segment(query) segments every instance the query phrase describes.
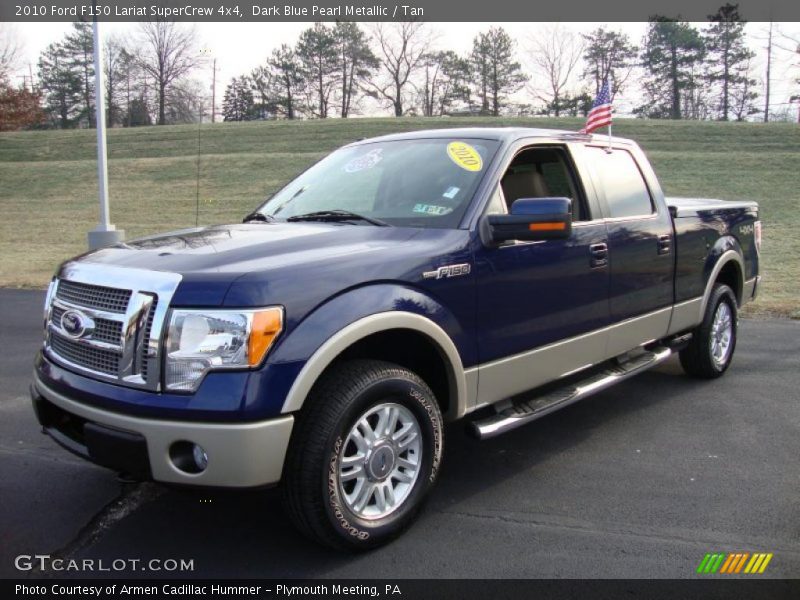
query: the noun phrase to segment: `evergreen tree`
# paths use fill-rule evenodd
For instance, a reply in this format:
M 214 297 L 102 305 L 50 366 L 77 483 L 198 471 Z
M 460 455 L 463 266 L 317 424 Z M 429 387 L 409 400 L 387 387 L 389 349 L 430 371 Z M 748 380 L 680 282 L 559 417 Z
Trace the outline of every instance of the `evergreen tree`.
M 476 79 L 474 86 L 481 103 L 481 113 L 494 116 L 499 116 L 501 111 L 507 104 L 507 97 L 518 90 L 527 79 L 521 69 L 520 63 L 514 60 L 515 48 L 515 42 L 504 29 L 492 27 L 488 32 L 479 34 L 473 41 L 472 61 L 475 68 L 474 72 Z
M 700 34 L 689 23 L 656 16 L 652 18 L 649 23 L 642 55 L 642 63 L 648 74 L 644 86 L 647 102 L 635 110 L 640 114 L 654 118 L 665 118 L 678 119 L 682 118 L 682 96 L 699 83 L 691 76 L 694 68 L 703 61 L 704 47 Z
M 297 98 L 304 85 L 304 74 L 299 60 L 293 49 L 284 43 L 280 48 L 274 49 L 266 67 L 261 68 L 260 78 L 257 72 L 253 78 L 269 94 L 262 97 L 262 103 L 268 103 L 287 119 L 295 119 L 298 115 L 298 107 Z
M 604 81 L 608 79 L 612 89 L 612 99 L 623 90 L 637 62 L 639 49 L 631 43 L 630 38 L 626 34 L 609 30 L 602 27 L 582 36 L 585 43 L 583 57 L 585 64 L 583 78 L 593 86 L 595 96 L 599 93 Z
M 334 26 L 333 33 L 336 43 L 338 56 L 340 76 L 340 94 L 341 114 L 342 118 L 347 118 L 353 108 L 354 102 L 364 83 L 379 66 L 379 62 L 369 45 L 369 38 L 356 23 L 339 21 Z
M 126 126 L 132 127 L 143 126 L 148 126 L 153 124 L 148 107 L 147 103 L 143 97 L 135 97 L 130 100 L 125 117 Z
M 253 92 L 253 83 L 247 75 L 233 78 L 225 90 L 222 113 L 225 121 L 244 121 L 253 119 L 257 114 Z
M 38 63 L 38 71 L 39 87 L 44 99 L 44 109 L 51 124 L 56 127 L 65 128 L 75 127 L 82 113 L 82 87 L 80 78 L 71 67 L 66 53 L 62 44 L 57 42 L 51 44 L 41 53 Z
M 707 55 L 707 79 L 712 88 L 718 91 L 719 100 L 716 111 L 718 119 L 728 121 L 733 108 L 732 103 L 734 94 L 741 102 L 750 93 L 755 84 L 747 72 L 750 60 L 756 54 L 747 48 L 744 29 L 745 21 L 741 20 L 738 10 L 738 4 L 727 3 L 707 18 L 712 22 L 704 34 L 704 38 Z M 744 88 L 749 88 L 750 92 L 744 92 Z
M 69 67 L 80 81 L 80 91 L 82 108 L 79 118 L 91 127 L 95 127 L 94 86 L 94 61 L 93 57 L 94 47 L 92 27 L 88 22 L 74 22 L 70 33 L 66 35 L 63 44 L 63 50 L 67 59 Z
M 308 112 L 319 118 L 328 118 L 332 94 L 340 80 L 336 38 L 331 30 L 322 23 L 315 23 L 314 26 L 302 32 L 296 48 L 296 54 L 306 79 L 306 90 Z
M 429 53 L 423 58 L 422 75 L 419 87 L 423 116 L 442 116 L 460 102 L 469 104 L 469 62 L 465 59 L 460 58 L 455 52 L 450 50 Z

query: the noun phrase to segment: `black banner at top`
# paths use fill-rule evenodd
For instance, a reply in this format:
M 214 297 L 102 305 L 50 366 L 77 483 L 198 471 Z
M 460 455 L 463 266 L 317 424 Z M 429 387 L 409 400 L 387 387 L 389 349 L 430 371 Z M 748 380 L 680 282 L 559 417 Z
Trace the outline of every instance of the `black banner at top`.
M 0 21 L 35 22 L 88 20 L 95 18 L 101 21 L 145 21 L 160 20 L 198 22 L 243 22 L 386 21 L 472 22 L 612 22 L 616 21 L 643 22 L 656 15 L 693 21 L 704 21 L 728 0 L 419 0 L 114 0 L 3 0 L 0 4 Z M 789 0 L 737 0 L 741 17 L 748 21 L 800 21 L 800 2 Z

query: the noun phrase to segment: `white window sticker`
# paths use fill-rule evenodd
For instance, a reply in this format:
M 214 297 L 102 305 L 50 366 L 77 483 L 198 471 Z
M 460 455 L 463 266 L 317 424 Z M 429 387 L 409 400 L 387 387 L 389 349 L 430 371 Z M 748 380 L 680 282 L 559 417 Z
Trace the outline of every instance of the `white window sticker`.
M 442 196 L 449 199 L 453 199 L 458 193 L 460 190 L 460 188 L 454 186 L 450 186 L 442 195 Z
M 365 154 L 354 159 L 347 163 L 344 168 L 344 171 L 348 173 L 353 173 L 372 168 L 382 161 L 382 149 L 374 149 Z

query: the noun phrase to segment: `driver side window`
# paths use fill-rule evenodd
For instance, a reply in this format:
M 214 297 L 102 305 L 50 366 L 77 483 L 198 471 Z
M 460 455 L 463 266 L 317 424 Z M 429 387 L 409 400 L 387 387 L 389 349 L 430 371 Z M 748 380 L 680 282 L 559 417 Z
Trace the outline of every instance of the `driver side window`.
M 584 200 L 580 193 L 571 167 L 567 159 L 564 149 L 557 147 L 540 146 L 524 149 L 515 157 L 502 178 L 499 192 L 505 203 L 507 210 L 502 212 L 511 212 L 511 207 L 517 199 L 526 198 L 565 197 L 572 200 L 573 221 L 584 221 L 589 219 Z M 497 198 L 493 197 L 490 206 L 491 211 Z

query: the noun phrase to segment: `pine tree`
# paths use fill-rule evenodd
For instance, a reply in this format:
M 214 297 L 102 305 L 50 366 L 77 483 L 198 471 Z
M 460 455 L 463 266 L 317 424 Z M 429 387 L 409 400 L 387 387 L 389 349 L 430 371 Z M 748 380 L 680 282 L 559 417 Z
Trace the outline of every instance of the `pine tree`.
M 648 74 L 644 86 L 647 102 L 635 110 L 639 113 L 654 118 L 665 118 L 678 119 L 682 118 L 682 97 L 699 83 L 691 74 L 696 66 L 701 63 L 704 55 L 704 45 L 699 32 L 688 23 L 657 16 L 650 20 L 642 54 L 642 63 Z
M 52 125 L 62 128 L 75 127 L 82 113 L 82 87 L 80 78 L 71 67 L 62 43 L 52 43 L 41 53 L 38 64 L 38 70 L 39 88 L 43 96 L 45 111 Z
M 306 88 L 307 106 L 310 113 L 319 118 L 328 118 L 332 94 L 340 79 L 336 40 L 332 31 L 322 23 L 315 23 L 314 26 L 302 32 L 296 48 L 296 53 L 304 73 L 307 86 Z
M 473 41 L 472 61 L 475 67 L 475 88 L 481 103 L 481 113 L 499 117 L 501 110 L 507 105 L 507 97 L 519 89 L 527 79 L 522 70 L 519 62 L 515 61 L 515 42 L 504 29 L 492 27 L 488 32 L 479 34 Z
M 69 67 L 80 81 L 80 90 L 82 107 L 79 119 L 85 122 L 90 127 L 95 127 L 94 86 L 94 62 L 93 57 L 94 47 L 92 27 L 88 22 L 76 22 L 72 24 L 73 29 L 64 39 L 63 48 Z
M 637 62 L 639 49 L 631 43 L 630 38 L 626 34 L 609 30 L 602 27 L 582 36 L 585 42 L 583 57 L 585 64 L 583 78 L 593 86 L 595 96 L 599 93 L 604 81 L 609 80 L 612 92 L 612 99 L 623 90 Z
M 280 48 L 274 49 L 265 67 L 258 68 L 253 75 L 254 84 L 261 92 L 261 104 L 274 107 L 275 111 L 288 119 L 295 119 L 298 115 L 298 105 L 297 98 L 305 84 L 303 71 L 299 60 L 295 52 L 290 46 L 283 44 Z
M 338 58 L 338 67 L 340 74 L 340 92 L 341 118 L 347 118 L 353 108 L 363 84 L 379 66 L 379 62 L 369 45 L 369 39 L 362 29 L 355 23 L 351 22 L 337 21 L 332 32 L 336 43 Z
M 718 92 L 719 100 L 716 110 L 718 119 L 728 121 L 732 110 L 732 101 L 734 94 L 740 101 L 749 94 L 742 91 L 747 87 L 751 93 L 755 82 L 750 79 L 747 73 L 750 59 L 756 54 L 748 49 L 744 32 L 745 22 L 741 20 L 738 10 L 738 4 L 727 3 L 714 14 L 708 17 L 712 23 L 703 35 L 707 54 L 707 82 Z
M 230 84 L 226 88 L 224 96 L 222 113 L 225 121 L 244 121 L 253 119 L 257 114 L 254 100 L 253 89 L 253 83 L 248 76 L 241 76 L 232 79 Z

